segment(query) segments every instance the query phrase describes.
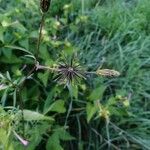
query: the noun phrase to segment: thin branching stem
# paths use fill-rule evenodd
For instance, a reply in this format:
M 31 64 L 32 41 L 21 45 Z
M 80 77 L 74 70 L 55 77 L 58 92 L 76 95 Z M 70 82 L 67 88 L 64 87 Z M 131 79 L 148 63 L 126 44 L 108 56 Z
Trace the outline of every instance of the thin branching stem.
M 71 84 L 68 84 L 67 86 L 68 88 L 71 100 L 69 106 L 68 110 L 65 121 L 64 127 L 68 126 L 67 125 L 67 122 L 70 114 L 72 110 L 73 101 L 73 97 L 72 88 Z
M 18 91 L 19 101 L 20 105 L 19 103 L 21 111 L 21 115 L 22 125 L 23 137 L 25 136 L 25 126 L 24 122 L 25 124 L 24 115 L 24 110 L 23 112 L 24 108 L 24 104 L 21 94 L 22 87 L 19 89 L 18 89 L 17 93 Z
M 39 53 L 40 46 L 41 42 L 42 35 L 42 31 L 44 24 L 44 13 L 42 13 L 42 15 L 40 27 L 40 31 L 38 40 L 37 45 L 37 47 L 35 57 L 36 55 L 35 59 L 36 57 L 35 64 L 26 76 L 24 80 L 21 85 L 21 86 L 18 87 L 18 90 L 20 102 L 20 107 L 22 114 L 22 124 L 23 132 L 23 136 L 25 136 L 25 128 L 24 121 L 25 123 L 24 118 L 24 111 L 23 113 L 24 108 L 24 104 L 23 100 L 21 96 L 22 90 L 24 86 L 25 81 L 27 80 L 29 76 L 31 76 L 32 73 L 36 70 L 36 66 Z

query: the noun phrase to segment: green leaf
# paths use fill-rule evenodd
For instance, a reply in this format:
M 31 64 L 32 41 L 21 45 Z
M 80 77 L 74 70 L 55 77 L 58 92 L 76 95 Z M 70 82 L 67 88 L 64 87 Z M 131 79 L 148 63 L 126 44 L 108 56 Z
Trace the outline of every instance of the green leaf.
M 31 52 L 21 47 L 11 45 L 7 45 L 4 47 L 8 48 L 22 51 L 27 53 L 31 55 L 33 55 Z
M 6 150 L 14 150 L 14 148 L 12 142 L 13 141 L 10 141 L 7 131 L 2 128 L 0 128 L 0 146 L 2 147 Z
M 24 40 L 19 41 L 19 44 L 24 47 L 24 48 L 29 49 L 29 40 L 28 39 L 24 39 Z
M 22 25 L 24 24 L 22 24 L 18 21 L 14 21 L 16 22 L 12 22 L 10 25 L 14 28 L 18 30 L 20 30 L 18 31 L 22 33 L 20 34 L 26 34 L 24 33 L 28 30 Z
M 6 74 L 7 79 L 9 79 L 11 81 L 10 73 L 7 71 Z
M 6 89 L 3 94 L 2 98 L 1 99 L 2 106 L 6 106 L 5 105 L 7 98 L 8 89 Z
M 40 122 L 40 124 L 33 125 L 35 126 L 31 129 L 33 130 L 26 131 L 31 135 L 30 141 L 30 145 L 29 143 L 27 150 L 35 150 L 36 148 L 37 147 L 38 147 L 40 143 L 43 139 L 43 134 L 46 134 L 47 132 L 51 127 L 51 125 L 47 122 Z M 22 150 L 24 148 L 20 149 Z
M 87 119 L 88 124 L 92 118 L 97 111 L 97 107 L 94 105 L 90 103 L 87 103 L 86 107 Z
M 64 128 L 61 128 L 56 131 L 59 133 L 59 138 L 64 141 L 75 140 L 75 138 L 74 137 L 70 135 L 71 134 L 67 132 Z
M 5 84 L 0 84 L 0 91 L 7 89 L 9 86 L 3 85 Z
M 51 149 L 54 150 L 63 150 L 63 149 L 60 144 L 60 141 L 63 140 L 63 141 L 74 140 L 75 138 L 68 133 L 64 128 L 60 127 L 59 127 L 55 129 L 53 134 L 48 140 L 46 147 L 47 150 Z
M 52 117 L 46 116 L 37 112 L 28 110 L 23 110 L 24 119 L 27 121 L 38 121 L 43 120 L 54 121 L 54 119 Z
M 2 28 L 0 28 L 0 40 L 3 44 L 4 42 L 4 37 L 3 32 L 4 34 L 4 29 Z
M 64 105 L 65 105 L 65 102 L 62 100 L 58 100 L 56 101 L 50 105 L 50 107 L 46 110 L 44 114 L 48 113 L 50 111 L 61 113 L 65 113 L 66 111 L 66 109 Z
M 107 106 L 115 105 L 117 102 L 115 97 L 110 97 L 107 102 L 106 105 Z
M 1 62 L 8 64 L 13 64 L 22 63 L 22 61 L 23 60 L 19 59 L 20 58 L 14 55 L 12 55 L 11 58 L 2 57 L 1 60 Z
M 50 92 L 49 92 L 44 104 L 44 108 L 43 111 L 45 112 L 49 109 L 50 105 L 52 102 L 52 100 L 57 90 L 57 88 L 55 87 L 53 87 Z
M 94 91 L 90 94 L 89 99 L 89 100 L 93 101 L 96 100 L 101 99 L 106 88 L 106 86 L 101 85 L 101 86 L 93 90 Z
M 128 116 L 128 114 L 127 110 L 123 108 L 119 108 L 112 106 L 111 106 L 107 109 L 109 109 L 110 114 L 118 117 Z
M 9 59 L 11 59 L 12 55 L 12 50 L 8 50 L 7 48 L 3 48 L 2 51 L 5 57 Z
M 40 56 L 43 60 L 47 61 L 46 60 L 50 59 L 50 54 L 49 53 L 46 45 L 42 45 L 41 47 L 40 45 Z
M 42 81 L 45 87 L 47 86 L 49 75 L 49 71 L 44 72 L 46 73 L 40 73 L 38 74 L 38 78 Z
M 39 35 L 38 34 L 37 29 L 36 31 L 32 31 L 29 36 L 31 38 L 38 38 Z
M 78 86 L 77 85 L 73 85 L 72 88 L 72 92 L 73 98 L 74 96 L 77 100 L 78 98 Z
M 63 150 L 63 149 L 60 144 L 59 135 L 55 132 L 48 140 L 48 141 L 46 145 L 46 150 Z

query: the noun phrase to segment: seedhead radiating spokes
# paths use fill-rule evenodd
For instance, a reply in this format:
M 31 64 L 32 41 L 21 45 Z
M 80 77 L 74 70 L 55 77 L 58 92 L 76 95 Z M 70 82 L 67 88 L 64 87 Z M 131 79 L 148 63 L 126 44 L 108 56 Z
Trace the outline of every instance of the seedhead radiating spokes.
M 69 83 L 73 82 L 74 81 L 80 82 L 78 81 L 81 79 L 85 79 L 84 72 L 83 70 L 77 62 L 74 62 L 76 61 L 72 58 L 71 57 L 71 61 L 67 61 L 67 60 L 60 62 L 58 66 L 58 74 L 56 80 L 58 80 L 62 82 Z

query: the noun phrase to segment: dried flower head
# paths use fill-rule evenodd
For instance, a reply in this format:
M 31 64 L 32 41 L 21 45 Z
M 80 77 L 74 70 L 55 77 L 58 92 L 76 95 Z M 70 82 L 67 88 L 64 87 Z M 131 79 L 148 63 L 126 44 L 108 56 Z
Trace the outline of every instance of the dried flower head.
M 40 7 L 43 13 L 46 13 L 49 9 L 51 1 L 52 0 L 40 0 Z
M 115 70 L 105 69 L 100 69 L 96 71 L 97 76 L 98 75 L 112 77 L 116 77 L 120 75 L 120 73 L 119 72 Z

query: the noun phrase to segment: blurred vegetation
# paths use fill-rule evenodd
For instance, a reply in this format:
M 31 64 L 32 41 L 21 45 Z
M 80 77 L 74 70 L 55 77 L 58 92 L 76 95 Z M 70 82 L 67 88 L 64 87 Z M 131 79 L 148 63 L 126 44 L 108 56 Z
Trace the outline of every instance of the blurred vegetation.
M 98 77 L 93 74 L 87 75 L 86 80 L 81 80 L 77 83 L 72 84 L 65 86 L 59 81 L 55 80 L 56 74 L 48 70 L 34 70 L 31 75 L 29 73 L 34 66 L 34 56 L 36 55 L 37 43 L 39 36 L 39 30 L 41 18 L 40 3 L 38 0 L 27 0 L 23 1 L 19 0 L 0 0 L 0 96 L 1 100 L 0 105 L 0 149 L 7 150 L 21 149 L 36 150 L 44 149 L 49 150 L 111 150 L 150 150 L 150 144 L 150 79 L 150 0 L 63 0 L 53 0 L 49 10 L 45 17 L 45 24 L 42 33 L 42 39 L 39 51 L 38 61 L 41 65 L 48 66 L 54 66 L 58 64 L 63 60 L 70 59 L 73 55 L 76 59 L 76 63 L 81 65 L 84 70 L 93 72 L 101 68 L 113 69 L 119 71 L 121 75 L 118 77 Z M 30 143 L 25 147 L 18 139 L 17 135 Z

